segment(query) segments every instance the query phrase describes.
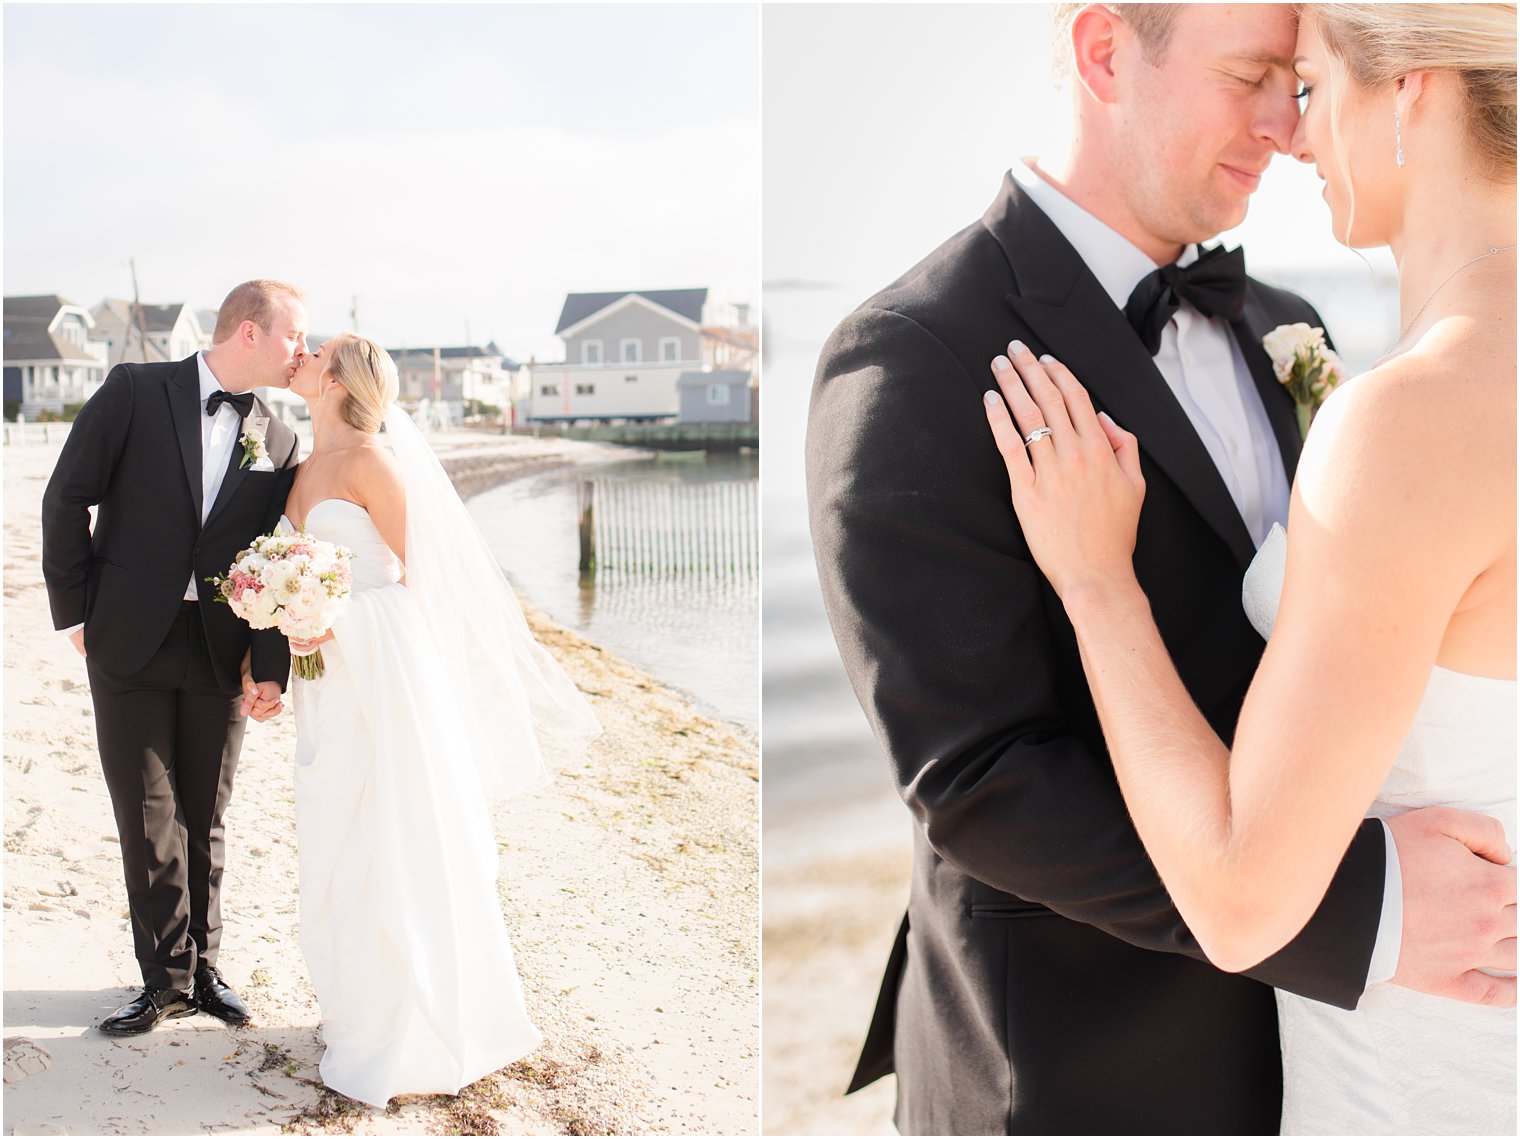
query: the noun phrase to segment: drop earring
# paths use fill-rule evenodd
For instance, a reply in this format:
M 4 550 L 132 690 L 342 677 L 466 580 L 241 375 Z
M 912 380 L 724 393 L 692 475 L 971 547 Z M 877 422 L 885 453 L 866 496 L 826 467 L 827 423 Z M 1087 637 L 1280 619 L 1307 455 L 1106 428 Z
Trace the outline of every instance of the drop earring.
M 1402 149 L 1400 113 L 1396 107 L 1395 114 L 1396 140 L 1396 163 L 1401 168 L 1405 166 L 1405 160 L 1404 153 Z

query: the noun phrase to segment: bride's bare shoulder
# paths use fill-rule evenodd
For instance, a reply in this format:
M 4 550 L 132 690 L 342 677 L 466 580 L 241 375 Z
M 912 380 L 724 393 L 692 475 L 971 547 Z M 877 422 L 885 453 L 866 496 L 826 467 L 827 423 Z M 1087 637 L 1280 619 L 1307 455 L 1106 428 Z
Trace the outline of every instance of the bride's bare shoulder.
M 352 451 L 350 462 L 350 480 L 360 496 L 358 500 L 367 504 L 374 499 L 399 495 L 402 489 L 402 481 L 398 464 L 390 450 L 375 438 Z
M 1298 471 L 1299 490 L 1307 501 L 1376 515 L 1384 510 L 1411 518 L 1425 512 L 1456 524 L 1474 523 L 1496 512 L 1513 515 L 1515 472 L 1515 362 L 1512 335 L 1506 352 L 1497 333 L 1457 321 L 1446 321 L 1410 351 L 1385 361 L 1340 385 L 1321 408 L 1308 435 Z

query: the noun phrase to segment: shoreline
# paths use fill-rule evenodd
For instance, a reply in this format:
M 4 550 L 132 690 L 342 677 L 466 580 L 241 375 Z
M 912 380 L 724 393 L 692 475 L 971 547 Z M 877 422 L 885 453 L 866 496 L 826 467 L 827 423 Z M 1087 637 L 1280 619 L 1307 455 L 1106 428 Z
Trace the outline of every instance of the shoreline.
M 114 823 L 95 754 L 93 719 L 82 663 L 51 626 L 38 564 L 37 506 L 58 445 L 24 444 L 5 447 L 6 833 L 5 1133 L 282 1133 L 443 1134 L 756 1133 L 758 1129 L 758 751 L 732 724 L 704 715 L 665 683 L 524 606 L 533 630 L 590 698 L 605 730 L 587 759 L 533 795 L 498 808 L 499 889 L 531 1015 L 546 1037 L 542 1048 L 455 1096 L 402 1096 L 380 1112 L 319 1087 L 318 1012 L 299 953 L 291 764 L 295 728 L 289 709 L 268 724 L 249 724 L 228 819 L 222 969 L 255 1014 L 255 1025 L 235 1031 L 204 1015 L 171 1022 L 140 1038 L 104 1038 L 92 1026 L 141 985 L 126 925 Z M 559 441 L 476 436 L 439 449 L 446 468 L 471 494 L 516 477 L 626 449 Z

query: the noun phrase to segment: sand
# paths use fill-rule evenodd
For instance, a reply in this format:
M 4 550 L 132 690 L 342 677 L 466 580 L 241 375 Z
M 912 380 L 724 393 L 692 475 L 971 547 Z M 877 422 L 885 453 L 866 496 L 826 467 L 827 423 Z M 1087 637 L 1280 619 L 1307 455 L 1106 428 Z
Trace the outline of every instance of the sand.
M 758 758 L 755 740 L 740 728 L 705 716 L 662 682 L 533 613 L 534 629 L 589 697 L 606 730 L 585 761 L 533 796 L 497 810 L 501 899 L 533 1017 L 547 1037 L 539 1052 L 453 1097 L 400 1097 L 381 1112 L 322 1089 L 317 1077 L 319 1011 L 298 950 L 297 870 L 291 770 L 295 730 L 291 711 L 248 731 L 229 812 L 221 969 L 254 1013 L 254 1025 L 233 1031 L 207 1015 L 177 1020 L 135 1039 L 104 1037 L 92 1026 L 133 996 L 141 981 L 131 950 L 115 827 L 95 748 L 93 717 L 83 661 L 51 626 L 39 567 L 41 494 L 60 446 L 53 441 L 4 448 L 5 788 L 4 1129 L 7 1134 L 355 1133 L 360 1134 L 754 1134 L 758 1116 Z M 451 468 L 468 465 L 468 492 L 529 469 L 608 458 L 607 448 L 559 441 L 459 435 L 439 451 Z

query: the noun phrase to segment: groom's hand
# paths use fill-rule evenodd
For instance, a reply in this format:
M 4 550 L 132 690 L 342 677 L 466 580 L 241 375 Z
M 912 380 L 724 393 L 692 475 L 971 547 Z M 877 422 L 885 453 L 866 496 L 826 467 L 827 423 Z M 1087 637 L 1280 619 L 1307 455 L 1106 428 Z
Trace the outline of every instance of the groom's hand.
M 280 713 L 282 706 L 280 686 L 275 681 L 254 682 L 246 672 L 243 678 L 244 695 L 241 709 L 244 716 L 249 717 L 258 722 L 263 722 Z
M 1514 971 L 1516 967 L 1516 873 L 1501 825 L 1495 819 L 1473 812 L 1448 808 L 1425 808 L 1387 819 L 1397 848 L 1403 887 L 1403 922 L 1399 961 L 1391 982 L 1425 993 L 1473 1003 L 1507 1007 L 1516 1005 L 1516 979 L 1493 976 L 1480 970 Z
M 68 639 L 73 645 L 82 657 L 88 656 L 84 644 L 84 631 L 82 627 L 69 634 Z

